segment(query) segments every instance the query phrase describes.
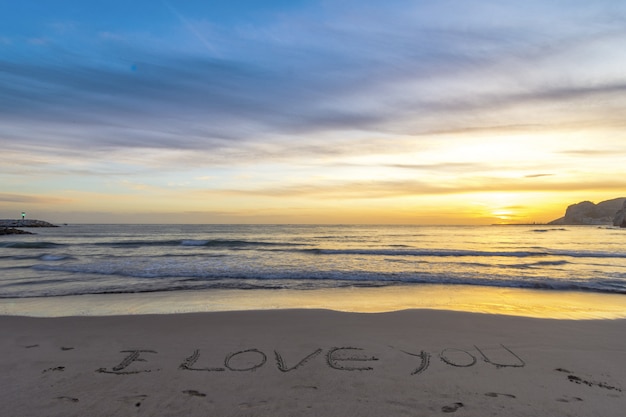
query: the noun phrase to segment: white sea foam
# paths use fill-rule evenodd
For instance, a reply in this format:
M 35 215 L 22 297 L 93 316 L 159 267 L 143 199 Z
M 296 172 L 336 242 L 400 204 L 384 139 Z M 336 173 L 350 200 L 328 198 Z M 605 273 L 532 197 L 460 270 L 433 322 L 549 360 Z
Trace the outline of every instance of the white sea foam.
M 61 261 L 69 258 L 68 256 L 62 255 L 56 255 L 46 254 L 39 257 L 42 261 Z

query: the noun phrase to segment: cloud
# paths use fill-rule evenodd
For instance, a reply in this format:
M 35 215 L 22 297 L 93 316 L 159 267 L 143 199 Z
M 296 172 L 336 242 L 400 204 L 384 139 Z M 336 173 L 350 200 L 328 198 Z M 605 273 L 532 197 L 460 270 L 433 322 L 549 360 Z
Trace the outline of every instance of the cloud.
M 164 0 L 162 0 L 162 4 L 170 11 L 176 16 L 176 17 L 190 33 L 202 43 L 211 53 L 216 54 L 216 49 L 212 44 L 198 29 L 198 28 L 184 16 L 175 8 L 168 2 Z
M 210 21 L 210 15 L 176 14 L 167 26 L 161 22 L 147 33 L 119 27 L 83 32 L 90 22 L 72 23 L 71 32 L 55 29 L 45 35 L 46 45 L 9 45 L 13 52 L 0 58 L 0 142 L 28 157 L 53 155 L 94 165 L 45 167 L 46 171 L 91 175 L 205 167 L 234 167 L 260 163 L 341 166 L 342 158 L 408 152 L 436 143 L 445 143 L 449 137 L 547 132 L 563 129 L 624 129 L 626 79 L 622 76 L 624 52 L 615 43 L 623 38 L 624 7 L 609 3 L 576 2 L 574 7 L 562 8 L 556 3 L 533 1 L 520 5 L 496 2 L 416 2 L 394 1 L 384 6 L 368 2 L 326 2 L 238 25 Z M 470 163 L 432 161 L 418 158 L 414 163 L 386 164 L 387 169 L 465 173 L 482 168 Z M 589 69 L 578 60 L 591 52 L 604 69 Z M 439 188 L 415 187 L 426 193 L 439 192 Z M 124 160 L 123 165 L 97 163 Z M 153 151 L 171 151 L 167 158 Z M 373 189 L 375 195 L 385 195 L 384 189 Z M 199 42 L 205 46 L 195 49 L 188 45 Z M 599 153 L 580 153 L 584 155 L 602 157 Z M 576 155 L 575 150 L 561 155 Z
M 275 136 L 363 130 L 376 132 L 409 133 L 430 132 L 439 129 L 489 129 L 494 123 L 476 123 L 476 115 L 500 114 L 503 108 L 522 109 L 531 104 L 546 103 L 562 106 L 567 102 L 606 101 L 615 108 L 622 108 L 626 81 L 618 79 L 596 80 L 580 77 L 577 69 L 556 59 L 581 47 L 581 39 L 592 33 L 596 44 L 618 37 L 611 19 L 597 20 L 606 6 L 587 6 L 569 11 L 558 10 L 550 3 L 534 19 L 517 7 L 484 2 L 477 9 L 454 2 L 438 6 L 400 2 L 387 10 L 368 3 L 356 9 L 325 4 L 331 13 L 325 19 L 303 11 L 245 29 L 225 27 L 211 43 L 230 53 L 219 59 L 210 54 L 181 52 L 163 39 L 163 50 L 155 53 L 153 43 L 127 35 L 124 44 L 110 44 L 112 32 L 103 32 L 80 47 L 95 49 L 96 59 L 85 59 L 93 53 L 61 48 L 59 39 L 53 46 L 58 58 L 44 64 L 43 56 L 0 62 L 0 107 L 3 123 L 15 126 L 38 124 L 46 130 L 62 130 L 55 140 L 59 147 L 119 148 L 136 147 L 219 150 L 234 144 L 274 140 Z M 444 13 L 453 4 L 463 8 L 465 25 Z M 206 39 L 194 21 L 186 18 L 180 25 L 194 29 L 189 36 Z M 532 19 L 547 20 L 557 12 L 565 14 L 547 30 Z M 497 25 L 482 15 L 485 11 L 508 17 Z M 49 141 L 51 134 L 19 138 L 37 143 Z M 570 81 L 560 83 L 552 74 L 565 70 Z M 527 114 L 527 122 L 544 119 Z M 532 3 L 529 9 L 541 9 L 540 3 Z M 616 51 L 609 47 L 605 59 Z M 573 23 L 596 23 L 574 27 Z
M 584 158 L 593 157 L 616 157 L 626 155 L 626 147 L 615 142 L 615 148 L 611 149 L 567 149 L 560 152 L 561 154 L 575 156 L 586 157 Z
M 424 171 L 459 171 L 466 172 L 478 169 L 483 169 L 485 165 L 474 163 L 440 163 L 436 164 L 428 163 L 422 164 L 389 164 L 384 166 L 395 168 Z
M 54 204 L 65 203 L 71 201 L 70 199 L 60 198 L 57 197 L 41 196 L 24 195 L 14 194 L 0 193 L 0 202 L 15 203 L 38 204 Z
M 546 177 L 556 175 L 554 174 L 531 174 L 529 175 L 525 175 L 524 178 L 535 178 Z
M 408 197 L 434 195 L 455 195 L 491 192 L 509 193 L 516 192 L 597 191 L 615 192 L 622 191 L 626 188 L 626 181 L 615 180 L 611 181 L 562 182 L 546 182 L 529 184 L 528 182 L 497 178 L 476 178 L 471 180 L 439 183 L 412 180 L 368 181 L 340 181 L 324 184 L 303 184 L 274 187 L 250 189 L 227 189 L 206 191 L 207 194 L 251 197 L 256 196 L 280 198 L 298 198 L 302 197 L 328 199 L 377 199 L 395 197 Z

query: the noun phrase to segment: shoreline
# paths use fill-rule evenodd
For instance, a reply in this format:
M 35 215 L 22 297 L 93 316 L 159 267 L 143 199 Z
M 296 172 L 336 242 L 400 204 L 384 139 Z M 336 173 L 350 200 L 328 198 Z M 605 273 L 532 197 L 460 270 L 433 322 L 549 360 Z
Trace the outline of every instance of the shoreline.
M 245 290 L 225 289 L 89 295 L 79 295 L 56 297 L 14 298 L 0 299 L 0 316 L 60 317 L 83 316 L 104 316 L 217 312 L 303 309 L 361 313 L 378 313 L 420 309 L 442 311 L 453 311 L 527 317 L 575 320 L 612 319 L 626 318 L 626 296 L 621 294 L 474 286 L 429 284 L 425 285 L 377 287 L 352 287 L 308 290 L 269 290 L 263 289 Z
M 626 320 L 557 320 L 432 310 L 416 310 L 366 314 L 301 309 L 152 315 L 46 318 L 1 316 L 0 324 L 4 337 L 0 339 L 0 380 L 4 388 L 0 395 L 7 416 L 108 416 L 112 415 L 199 416 L 366 416 L 460 415 L 474 417 L 489 415 L 621 416 L 626 405 L 626 380 L 621 364 L 626 363 Z

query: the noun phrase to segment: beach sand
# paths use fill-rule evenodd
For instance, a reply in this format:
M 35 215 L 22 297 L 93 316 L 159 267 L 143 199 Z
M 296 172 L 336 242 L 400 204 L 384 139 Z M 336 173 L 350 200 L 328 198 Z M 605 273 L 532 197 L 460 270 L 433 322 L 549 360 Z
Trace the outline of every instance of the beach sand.
M 0 316 L 0 379 L 0 415 L 7 417 L 48 416 L 374 416 L 623 416 L 626 404 L 626 320 L 557 320 L 450 311 L 411 310 L 382 313 L 351 313 L 310 309 L 87 317 L 40 318 L 13 316 Z

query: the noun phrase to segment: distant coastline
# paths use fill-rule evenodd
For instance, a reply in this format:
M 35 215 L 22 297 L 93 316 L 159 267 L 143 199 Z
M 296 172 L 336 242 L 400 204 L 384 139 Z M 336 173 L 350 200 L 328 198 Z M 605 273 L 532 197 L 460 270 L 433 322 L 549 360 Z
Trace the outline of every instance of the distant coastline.
M 548 223 L 493 223 L 492 226 L 543 226 L 548 225 Z
M 548 225 L 602 225 L 626 227 L 622 223 L 626 224 L 624 218 L 624 213 L 626 209 L 626 197 L 620 197 L 595 204 L 589 201 L 584 201 L 568 206 L 563 217 L 554 220 L 548 223 Z

